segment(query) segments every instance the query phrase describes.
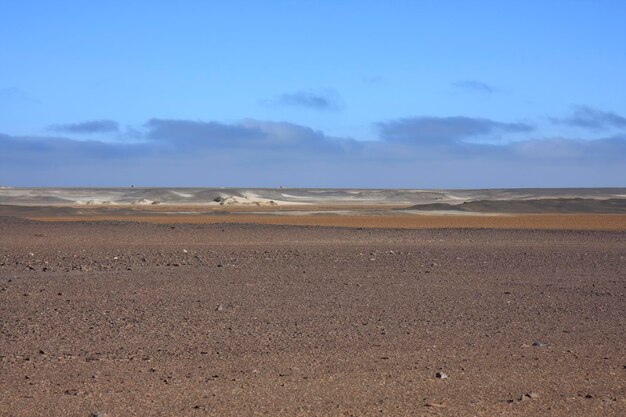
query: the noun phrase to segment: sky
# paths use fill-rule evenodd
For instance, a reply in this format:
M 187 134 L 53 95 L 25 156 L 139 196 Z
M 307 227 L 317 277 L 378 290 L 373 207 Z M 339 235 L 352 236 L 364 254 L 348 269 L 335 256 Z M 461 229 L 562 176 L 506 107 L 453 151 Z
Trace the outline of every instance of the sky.
M 0 186 L 156 186 L 432 188 L 601 187 L 626 186 L 626 2 L 618 0 L 521 1 L 251 1 L 54 1 L 0 0 Z

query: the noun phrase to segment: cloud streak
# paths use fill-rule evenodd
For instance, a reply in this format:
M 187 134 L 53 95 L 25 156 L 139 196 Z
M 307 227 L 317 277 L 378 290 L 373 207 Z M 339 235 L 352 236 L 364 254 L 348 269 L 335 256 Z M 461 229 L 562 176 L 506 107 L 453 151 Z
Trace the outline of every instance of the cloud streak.
M 626 118 L 615 113 L 600 110 L 585 106 L 576 106 L 573 112 L 569 117 L 561 119 L 552 119 L 553 122 L 560 124 L 568 125 L 591 130 L 604 130 L 612 128 L 626 128 Z
M 38 100 L 34 98 L 23 90 L 13 87 L 8 88 L 0 88 L 0 105 L 12 105 L 35 104 L 41 104 Z
M 115 121 L 102 119 L 104 120 L 96 120 L 70 124 L 58 124 L 50 126 L 46 129 L 50 131 L 62 133 L 81 134 L 108 133 L 119 132 L 119 124 Z
M 305 91 L 297 91 L 297 92 L 281 94 L 273 99 L 264 101 L 265 104 L 292 107 L 297 107 L 318 110 L 339 110 L 343 107 L 339 94 L 332 90 L 326 90 L 321 92 Z
M 464 81 L 459 81 L 452 83 L 452 86 L 458 89 L 473 92 L 483 93 L 488 94 L 492 94 L 498 92 L 499 90 L 492 86 L 486 83 L 478 81 L 472 80 L 462 80 Z

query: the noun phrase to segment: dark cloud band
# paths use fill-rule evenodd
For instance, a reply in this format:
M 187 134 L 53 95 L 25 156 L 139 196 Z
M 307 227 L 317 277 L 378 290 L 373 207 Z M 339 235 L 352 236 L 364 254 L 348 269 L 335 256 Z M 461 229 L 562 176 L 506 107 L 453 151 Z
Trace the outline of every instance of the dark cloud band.
M 383 140 L 419 144 L 450 144 L 474 137 L 491 135 L 501 133 L 510 133 L 529 132 L 533 130 L 532 126 L 522 123 L 503 123 L 486 119 L 463 117 L 419 117 L 399 119 L 378 124 L 380 135 Z
M 460 116 L 456 117 L 418 117 L 392 120 L 379 124 L 379 140 L 365 141 L 330 136 L 321 131 L 290 123 L 247 120 L 235 123 L 173 119 L 152 119 L 124 141 L 81 140 L 60 136 L 24 136 L 0 135 L 0 177 L 6 183 L 17 184 L 30 177 L 30 184 L 50 185 L 49 179 L 57 175 L 59 184 L 72 185 L 78 177 L 84 184 L 97 184 L 96 180 L 117 175 L 119 184 L 137 177 L 158 185 L 200 183 L 197 177 L 224 186 L 236 175 L 241 185 L 267 185 L 274 181 L 284 182 L 285 176 L 303 185 L 307 185 L 415 186 L 420 178 L 430 178 L 429 186 L 459 186 L 530 185 L 524 181 L 531 174 L 539 179 L 546 175 L 562 178 L 560 183 L 532 183 L 548 185 L 595 186 L 597 182 L 585 182 L 581 172 L 604 172 L 603 177 L 613 185 L 623 185 L 618 178 L 626 178 L 626 135 L 614 135 L 594 139 L 558 138 L 538 138 L 513 141 L 510 135 L 531 132 L 534 127 L 524 123 L 508 123 Z M 490 173 L 497 173 L 497 178 L 489 179 Z

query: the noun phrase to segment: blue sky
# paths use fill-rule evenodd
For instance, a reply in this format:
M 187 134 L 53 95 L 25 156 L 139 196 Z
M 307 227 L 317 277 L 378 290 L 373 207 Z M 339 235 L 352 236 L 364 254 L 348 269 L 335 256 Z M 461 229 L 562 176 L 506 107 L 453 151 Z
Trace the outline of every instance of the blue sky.
M 626 3 L 619 1 L 334 1 L 228 1 L 40 2 L 3 0 L 0 9 L 0 184 L 21 186 L 76 185 L 227 186 L 416 187 L 626 186 Z

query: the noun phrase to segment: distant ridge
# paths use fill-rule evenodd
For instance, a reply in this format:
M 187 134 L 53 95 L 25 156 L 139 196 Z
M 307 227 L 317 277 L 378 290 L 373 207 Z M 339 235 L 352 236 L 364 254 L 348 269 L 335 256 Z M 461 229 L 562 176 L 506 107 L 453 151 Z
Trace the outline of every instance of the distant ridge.
M 619 198 L 608 199 L 563 198 L 544 198 L 540 199 L 512 200 L 478 200 L 466 202 L 459 204 L 438 203 L 426 204 L 419 204 L 400 210 L 445 211 L 455 211 L 485 213 L 589 213 L 616 214 L 626 214 L 626 199 L 617 199 Z

